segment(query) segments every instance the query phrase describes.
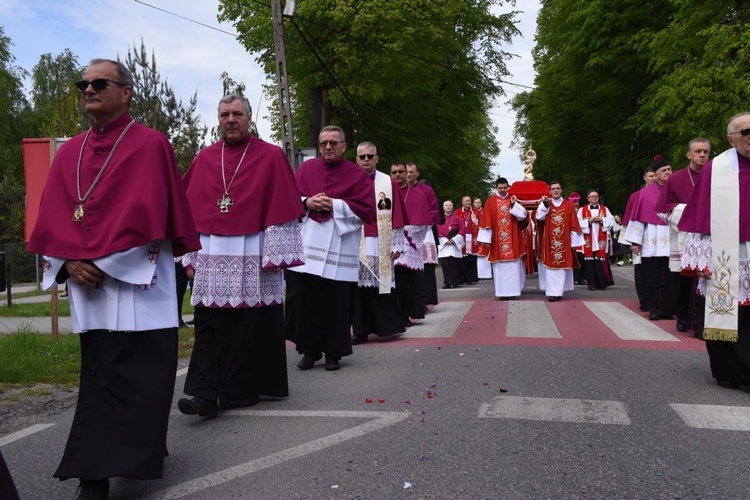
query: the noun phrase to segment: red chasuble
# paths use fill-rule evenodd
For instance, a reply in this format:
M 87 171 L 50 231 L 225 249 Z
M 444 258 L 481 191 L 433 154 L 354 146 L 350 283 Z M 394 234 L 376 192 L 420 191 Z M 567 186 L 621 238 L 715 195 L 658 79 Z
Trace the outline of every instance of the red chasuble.
M 604 231 L 601 224 L 599 224 L 598 239 L 597 237 L 599 250 L 593 253 L 592 246 L 592 237 L 591 222 L 589 232 L 588 234 L 583 234 L 584 240 L 583 252 L 585 258 L 590 259 L 595 257 L 598 259 L 603 259 L 607 258 L 607 243 L 608 233 Z M 590 205 L 586 204 L 581 209 L 582 219 L 589 219 L 592 215 Z M 604 217 L 610 213 L 608 209 L 603 205 L 599 203 L 599 215 Z
M 301 197 L 308 197 L 323 193 L 330 198 L 343 200 L 354 213 L 358 217 L 366 224 L 376 223 L 376 205 L 373 201 L 375 197 L 373 182 L 361 167 L 343 158 L 330 164 L 326 163 L 323 158 L 316 158 L 304 162 L 294 174 Z M 309 211 L 309 218 L 320 223 L 332 218 L 332 212 Z
M 135 122 L 122 139 L 98 183 L 84 203 L 84 217 L 79 223 L 73 220 L 74 211 L 79 202 L 76 182 L 79 157 L 85 134 L 80 134 L 65 142 L 56 153 L 40 205 L 39 217 L 30 238 L 28 246 L 29 251 L 63 259 L 94 259 L 164 239 L 171 240 L 175 256 L 199 249 L 200 244 L 171 145 L 163 134 Z M 80 187 L 82 195 L 89 189 L 119 137 L 133 118 L 127 113 L 105 127 L 101 134 L 94 126 L 84 147 L 80 170 Z
M 278 147 L 250 135 L 232 145 L 222 140 L 200 151 L 183 178 L 197 228 L 200 233 L 227 236 L 255 234 L 272 225 L 286 223 L 304 216 L 304 211 L 291 167 L 284 152 Z M 218 204 L 224 193 L 225 184 L 222 178 L 222 144 L 224 148 L 224 177 L 232 203 L 223 213 Z M 239 164 L 244 152 L 241 166 Z
M 492 232 L 492 239 L 488 254 L 488 262 L 510 261 L 522 258 L 526 255 L 526 242 L 517 219 L 510 212 L 511 208 L 510 195 L 504 199 L 497 195 L 493 195 L 486 200 L 480 222 L 480 228 L 490 228 Z
M 550 201 L 549 211 L 545 219 L 541 221 L 537 221 L 540 227 L 541 239 L 539 247 L 540 255 L 540 261 L 547 267 L 551 269 L 570 269 L 579 267 L 575 249 L 571 244 L 571 232 L 581 232 L 581 228 L 579 223 L 575 206 L 564 199 L 562 203 L 558 208 Z

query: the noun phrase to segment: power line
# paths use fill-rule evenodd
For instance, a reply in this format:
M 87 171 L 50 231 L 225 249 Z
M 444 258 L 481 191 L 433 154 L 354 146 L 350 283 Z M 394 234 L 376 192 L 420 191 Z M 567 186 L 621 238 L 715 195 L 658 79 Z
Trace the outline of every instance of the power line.
M 202 26 L 237 38 L 238 35 L 204 23 L 198 21 L 181 15 L 171 11 L 149 4 L 140 0 L 135 0 L 135 2 L 162 12 Z

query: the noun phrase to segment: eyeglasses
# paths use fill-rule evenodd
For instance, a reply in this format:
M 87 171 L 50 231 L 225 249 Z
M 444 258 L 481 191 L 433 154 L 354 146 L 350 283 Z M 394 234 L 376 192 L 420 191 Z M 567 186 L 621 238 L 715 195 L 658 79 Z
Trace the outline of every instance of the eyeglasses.
M 319 146 L 323 148 L 327 147 L 329 144 L 331 147 L 335 147 L 340 144 L 340 141 L 330 140 L 326 140 L 328 141 L 321 141 L 319 142 Z
M 738 131 L 732 132 L 729 133 L 729 135 L 737 134 L 741 134 L 742 136 L 746 136 L 750 135 L 750 128 L 746 128 Z
M 391 175 L 404 174 L 406 173 L 406 170 L 392 170 L 391 173 Z
M 360 160 L 364 160 L 366 159 L 370 160 L 374 159 L 374 157 L 378 155 L 374 154 L 360 154 L 362 155 L 358 155 L 358 157 Z
M 121 82 L 105 78 L 98 78 L 91 81 L 83 80 L 76 82 L 75 85 L 81 93 L 85 92 L 89 85 L 97 92 L 104 90 L 110 82 L 122 87 L 127 85 Z

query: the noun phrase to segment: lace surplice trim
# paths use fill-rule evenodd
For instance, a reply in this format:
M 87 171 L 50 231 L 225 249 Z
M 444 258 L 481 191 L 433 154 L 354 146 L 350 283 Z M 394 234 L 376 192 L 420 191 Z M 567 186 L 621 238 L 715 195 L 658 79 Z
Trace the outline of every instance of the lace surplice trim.
M 262 267 L 266 269 L 274 267 L 287 268 L 304 264 L 305 258 L 304 247 L 300 231 L 300 223 L 296 220 L 281 224 L 268 226 L 264 232 Z
M 379 283 L 378 278 L 370 270 L 370 269 L 374 270 L 379 269 L 379 256 L 365 255 L 367 266 L 362 265 L 359 272 L 358 285 L 360 287 L 372 287 L 379 288 Z M 390 287 L 395 289 L 395 274 L 391 272 L 391 282 Z
M 710 235 L 695 233 L 688 233 L 686 237 L 681 262 L 682 269 L 694 271 L 713 271 L 712 264 L 712 241 Z M 738 296 L 738 302 L 742 305 L 750 305 L 750 261 L 746 260 L 740 260 L 739 265 L 739 270 L 740 274 L 739 279 L 740 288 Z M 707 285 L 708 281 L 700 277 L 697 292 L 702 296 L 706 296 Z

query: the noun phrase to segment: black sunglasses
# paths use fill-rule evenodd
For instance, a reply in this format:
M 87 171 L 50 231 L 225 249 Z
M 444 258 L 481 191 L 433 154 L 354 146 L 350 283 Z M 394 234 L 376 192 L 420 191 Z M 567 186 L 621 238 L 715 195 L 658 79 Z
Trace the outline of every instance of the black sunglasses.
M 373 154 L 362 154 L 357 157 L 361 160 L 369 159 L 370 160 L 375 159 L 373 158 L 377 155 Z
M 742 135 L 742 136 L 746 136 L 750 135 L 750 128 L 746 128 L 741 130 L 729 133 L 729 135 L 738 134 L 738 133 Z
M 86 80 L 82 80 L 75 83 L 76 88 L 82 93 L 85 92 L 89 85 L 97 92 L 104 90 L 110 82 L 122 87 L 127 85 L 123 83 L 118 81 L 105 78 L 97 78 L 89 82 Z

